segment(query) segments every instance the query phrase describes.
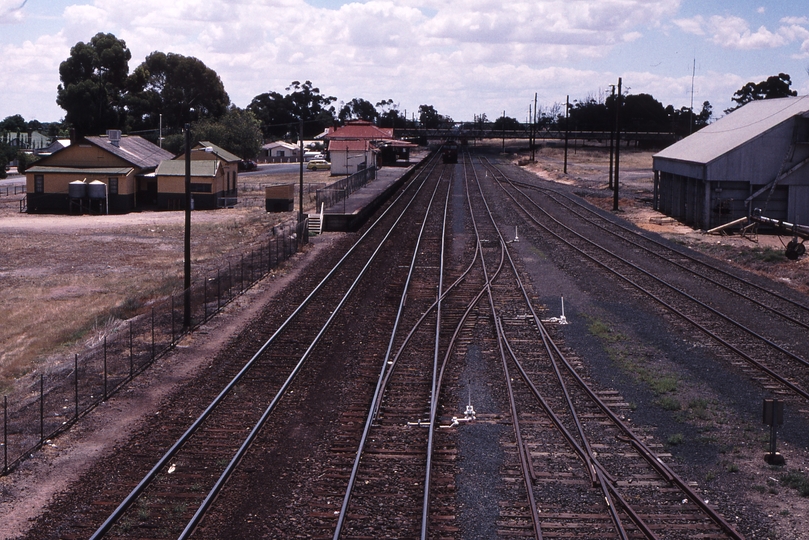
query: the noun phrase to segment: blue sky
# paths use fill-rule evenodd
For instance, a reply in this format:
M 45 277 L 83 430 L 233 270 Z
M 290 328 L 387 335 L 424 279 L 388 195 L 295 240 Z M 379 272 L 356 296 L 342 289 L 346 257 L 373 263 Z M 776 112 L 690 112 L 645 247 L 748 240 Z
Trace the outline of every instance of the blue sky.
M 809 8 L 798 2 L 679 0 L 377 0 L 349 2 L 329 0 L 0 0 L 0 118 L 15 114 L 42 121 L 58 120 L 65 114 L 55 103 L 59 64 L 69 56 L 70 46 L 105 31 L 125 40 L 132 53 L 130 72 L 152 51 L 172 52 L 198 58 L 219 74 L 234 104 L 245 108 L 255 96 L 268 91 L 284 92 L 290 82 L 310 80 L 324 93 L 346 103 L 357 96 L 374 103 L 391 98 L 409 117 L 424 103 L 459 121 L 485 113 L 491 120 L 505 113 L 524 121 L 535 92 L 544 110 L 570 99 L 601 98 L 620 76 L 631 94 L 649 93 L 665 105 L 690 106 L 693 67 L 694 107 L 710 101 L 717 116 L 730 106 L 733 93 L 748 81 L 757 82 L 780 72 L 789 73 L 800 96 L 809 93 Z

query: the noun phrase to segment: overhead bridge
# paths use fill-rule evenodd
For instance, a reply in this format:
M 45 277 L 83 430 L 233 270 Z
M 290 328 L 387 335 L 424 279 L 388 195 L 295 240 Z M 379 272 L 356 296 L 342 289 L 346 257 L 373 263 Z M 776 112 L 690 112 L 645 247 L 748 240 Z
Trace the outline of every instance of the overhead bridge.
M 486 127 L 482 128 L 455 127 L 430 129 L 426 128 L 396 128 L 395 133 L 396 138 L 437 140 L 456 139 L 465 138 L 470 140 L 475 139 L 515 139 L 558 140 L 583 140 L 603 142 L 609 140 L 613 134 L 609 131 L 589 130 L 570 130 L 572 131 L 540 129 L 533 133 L 528 125 L 525 129 L 509 130 L 499 130 Z M 629 142 L 653 142 L 667 144 L 675 142 L 678 138 L 676 134 L 671 132 L 627 131 L 621 130 L 621 140 Z

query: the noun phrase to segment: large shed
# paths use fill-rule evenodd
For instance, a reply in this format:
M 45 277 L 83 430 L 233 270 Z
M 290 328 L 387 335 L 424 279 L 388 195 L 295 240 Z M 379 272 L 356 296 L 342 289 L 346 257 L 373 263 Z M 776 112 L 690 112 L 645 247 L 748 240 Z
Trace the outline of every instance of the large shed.
M 809 160 L 809 96 L 753 101 L 653 156 L 654 179 L 654 208 L 695 228 L 708 229 L 751 215 L 753 209 L 759 208 L 764 216 L 793 223 L 809 223 L 809 168 L 804 167 Z

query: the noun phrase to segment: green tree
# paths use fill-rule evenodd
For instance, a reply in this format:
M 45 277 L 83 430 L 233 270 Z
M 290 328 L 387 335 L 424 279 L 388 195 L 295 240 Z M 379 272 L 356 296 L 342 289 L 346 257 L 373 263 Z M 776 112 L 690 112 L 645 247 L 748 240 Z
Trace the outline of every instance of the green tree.
M 349 102 L 344 104 L 341 108 L 338 117 L 341 122 L 353 120 L 363 120 L 372 122 L 376 122 L 379 115 L 373 104 L 368 101 L 361 98 L 354 98 Z
M 265 93 L 255 97 L 247 108 L 252 112 L 260 122 L 262 131 L 267 138 L 275 138 L 288 137 L 296 141 L 299 128 L 299 123 L 302 119 L 304 123 L 304 138 L 310 138 L 322 132 L 326 127 L 334 124 L 335 109 L 331 104 L 336 101 L 335 97 L 324 95 L 308 80 L 303 83 L 294 80 L 286 89 L 288 93 L 284 96 L 277 92 Z
M 737 105 L 725 110 L 726 114 L 731 112 L 744 105 L 752 101 L 766 99 L 771 99 L 795 96 L 797 95 L 797 91 L 790 90 L 791 82 L 790 74 L 780 73 L 776 76 L 770 76 L 764 81 L 758 83 L 748 82 L 742 88 L 735 92 L 731 100 L 738 104 Z
M 430 129 L 435 129 L 447 124 L 451 124 L 453 121 L 450 117 L 439 114 L 433 105 L 419 105 L 419 121 L 423 127 Z
M 505 130 L 508 131 L 523 130 L 522 124 L 517 120 L 513 118 L 505 116 L 501 116 L 500 118 L 496 119 L 492 125 L 492 129 L 497 131 L 501 131 Z
M 270 139 L 277 139 L 285 137 L 290 132 L 290 128 L 296 121 L 292 108 L 291 101 L 284 96 L 277 92 L 269 92 L 255 96 L 247 108 L 258 120 L 264 137 Z
M 379 127 L 390 128 L 403 128 L 407 126 L 407 120 L 405 117 L 399 110 L 398 104 L 394 103 L 393 99 L 379 101 L 374 105 L 377 110 L 377 123 Z
M 217 73 L 195 58 L 172 53 L 152 52 L 133 73 L 128 82 L 129 93 L 126 100 L 130 115 L 130 126 L 134 129 L 153 129 L 158 127 L 160 114 L 163 114 L 163 125 L 180 129 L 185 123 L 210 118 L 218 118 L 227 112 L 230 100 Z
M 61 83 L 57 89 L 57 104 L 66 111 L 65 122 L 75 128 L 79 136 L 102 133 L 107 129 L 123 127 L 125 115 L 123 100 L 129 68 L 128 64 L 131 54 L 124 41 L 117 38 L 112 34 L 99 33 L 88 43 L 79 42 L 71 48 L 70 57 L 61 64 L 59 70 Z
M 20 114 L 15 115 L 6 117 L 0 124 L 0 132 L 10 132 L 14 133 L 19 132 L 28 132 L 28 124 Z
M 209 118 L 191 123 L 191 141 L 208 141 L 244 159 L 254 159 L 259 153 L 263 140 L 260 123 L 251 111 L 231 106 L 226 113 L 218 118 Z M 178 133 L 169 136 L 164 139 L 163 147 L 171 152 L 178 154 L 184 151 L 185 138 L 183 133 Z

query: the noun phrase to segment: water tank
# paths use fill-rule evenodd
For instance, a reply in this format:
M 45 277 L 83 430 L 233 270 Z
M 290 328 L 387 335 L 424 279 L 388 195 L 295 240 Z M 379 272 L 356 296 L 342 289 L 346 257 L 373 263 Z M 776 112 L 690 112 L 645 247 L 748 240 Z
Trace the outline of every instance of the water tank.
M 87 197 L 87 184 L 83 181 L 78 180 L 69 183 L 69 187 L 68 192 L 70 198 L 79 199 Z
M 95 180 L 88 184 L 88 194 L 89 198 L 94 199 L 106 199 L 106 183 L 96 180 Z

